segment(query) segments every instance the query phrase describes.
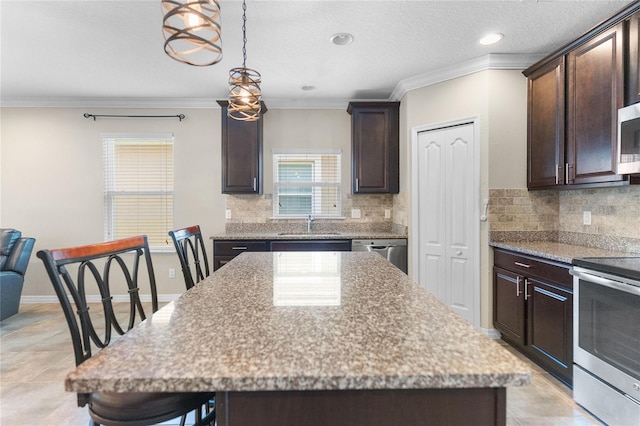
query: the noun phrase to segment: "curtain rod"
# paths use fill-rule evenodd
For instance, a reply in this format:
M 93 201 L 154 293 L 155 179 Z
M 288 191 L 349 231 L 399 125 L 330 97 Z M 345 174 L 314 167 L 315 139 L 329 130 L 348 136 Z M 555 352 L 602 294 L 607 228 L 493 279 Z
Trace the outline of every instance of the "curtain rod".
M 99 115 L 84 113 L 84 118 L 93 118 L 94 122 L 98 117 L 119 118 L 177 118 L 181 121 L 186 118 L 184 114 L 172 115 Z

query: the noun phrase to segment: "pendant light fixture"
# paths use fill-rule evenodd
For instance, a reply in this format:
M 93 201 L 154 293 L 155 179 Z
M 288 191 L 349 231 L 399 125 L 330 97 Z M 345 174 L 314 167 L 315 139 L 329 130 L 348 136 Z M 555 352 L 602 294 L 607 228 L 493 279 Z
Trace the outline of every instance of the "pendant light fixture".
M 260 89 L 261 77 L 260 73 L 252 69 L 246 68 L 246 1 L 243 0 L 243 23 L 242 27 L 243 37 L 243 63 L 242 67 L 232 68 L 229 73 L 229 89 L 230 87 L 228 110 L 228 117 L 236 120 L 245 121 L 255 121 L 259 119 L 261 111 L 261 94 Z
M 222 59 L 220 13 L 220 6 L 218 0 L 162 0 L 162 6 L 164 10 L 163 23 L 163 34 L 165 39 L 164 50 L 170 57 L 180 62 L 196 66 L 209 66 L 217 63 Z

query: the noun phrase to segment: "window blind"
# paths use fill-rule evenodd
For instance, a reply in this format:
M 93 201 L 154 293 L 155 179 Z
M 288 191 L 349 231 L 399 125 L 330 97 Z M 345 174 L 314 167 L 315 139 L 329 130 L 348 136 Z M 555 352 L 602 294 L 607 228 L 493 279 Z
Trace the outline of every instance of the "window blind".
M 317 217 L 339 217 L 341 213 L 341 156 L 340 151 L 312 150 L 304 151 L 281 151 L 273 153 L 274 175 L 274 217 L 306 217 L 310 215 Z
M 168 243 L 168 232 L 173 226 L 173 194 L 174 180 L 173 135 L 158 135 L 157 136 L 103 137 L 104 182 L 104 210 L 105 240 L 110 241 L 137 235 L 147 235 L 150 247 L 156 251 L 173 249 Z

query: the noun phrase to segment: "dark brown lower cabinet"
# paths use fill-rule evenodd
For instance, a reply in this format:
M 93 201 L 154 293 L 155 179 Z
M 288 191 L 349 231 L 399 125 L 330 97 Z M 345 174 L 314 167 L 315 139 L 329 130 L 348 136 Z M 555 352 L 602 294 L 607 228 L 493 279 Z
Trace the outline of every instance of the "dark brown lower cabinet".
M 264 240 L 215 240 L 213 243 L 213 271 L 215 271 L 243 252 L 247 251 L 254 252 L 258 252 L 269 251 L 268 241 Z
M 504 426 L 506 422 L 506 388 L 441 388 L 433 389 L 344 390 L 322 391 L 267 391 L 245 392 L 216 392 L 217 423 L 221 426 L 327 426 L 396 425 L 409 426 L 444 425 Z
M 536 257 L 523 255 L 500 249 L 494 249 L 493 319 L 495 328 L 501 332 L 502 338 L 552 374 L 570 386 L 572 385 L 572 367 L 573 353 L 572 340 L 573 300 L 572 279 L 568 272 L 570 265 L 549 261 Z
M 294 251 L 351 251 L 351 239 L 327 239 L 313 240 L 301 239 L 299 240 L 214 240 L 213 245 L 213 271 L 217 270 L 243 252 Z

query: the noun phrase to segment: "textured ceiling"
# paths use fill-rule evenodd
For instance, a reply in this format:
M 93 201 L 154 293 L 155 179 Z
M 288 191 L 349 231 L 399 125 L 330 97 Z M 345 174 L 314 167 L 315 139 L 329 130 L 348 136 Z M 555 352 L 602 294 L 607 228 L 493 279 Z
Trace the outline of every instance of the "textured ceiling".
M 481 1 L 249 1 L 247 5 L 247 66 L 261 72 L 263 97 L 269 107 L 278 106 L 307 107 L 345 104 L 348 99 L 388 99 L 405 82 L 420 76 L 434 75 L 492 54 L 507 54 L 535 58 L 534 54 L 547 54 L 567 43 L 627 5 L 630 1 L 535 1 L 529 0 Z M 212 100 L 227 98 L 228 69 L 242 65 L 242 3 L 237 0 L 221 0 L 223 61 L 210 67 L 194 67 L 173 61 L 163 51 L 161 0 L 117 1 L 21 1 L 0 0 L 0 95 L 3 105 L 73 105 L 202 104 L 213 104 Z M 485 32 L 501 32 L 506 36 L 500 44 L 482 47 L 476 42 Z M 351 32 L 355 42 L 347 46 L 335 46 L 328 39 L 337 32 Z M 304 85 L 316 86 L 314 91 L 302 91 Z

